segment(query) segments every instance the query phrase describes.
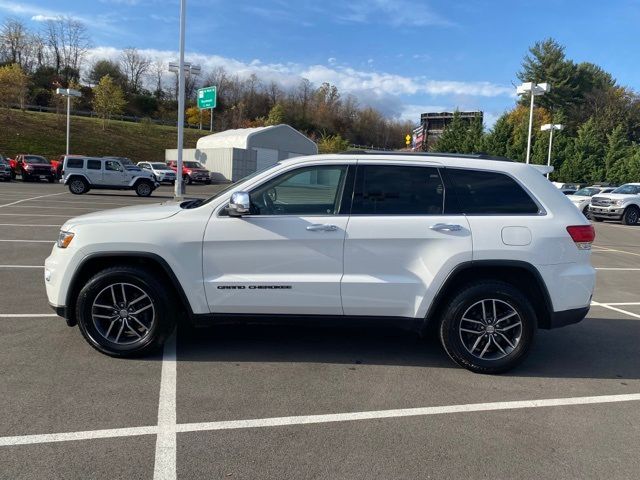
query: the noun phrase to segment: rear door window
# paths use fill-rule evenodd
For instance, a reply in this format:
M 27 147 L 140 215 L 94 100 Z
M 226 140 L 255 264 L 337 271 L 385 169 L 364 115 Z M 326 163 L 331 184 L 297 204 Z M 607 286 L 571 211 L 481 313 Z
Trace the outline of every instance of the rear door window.
M 439 215 L 443 213 L 444 191 L 444 186 L 437 168 L 431 167 L 388 165 L 358 165 L 351 215 Z
M 101 170 L 102 166 L 102 162 L 99 160 L 88 160 L 87 163 L 87 169 L 92 170 Z
M 539 207 L 527 192 L 512 178 L 505 174 L 497 172 L 450 168 L 445 170 L 447 176 L 451 181 L 461 213 L 472 215 L 498 215 L 535 214 L 539 213 Z

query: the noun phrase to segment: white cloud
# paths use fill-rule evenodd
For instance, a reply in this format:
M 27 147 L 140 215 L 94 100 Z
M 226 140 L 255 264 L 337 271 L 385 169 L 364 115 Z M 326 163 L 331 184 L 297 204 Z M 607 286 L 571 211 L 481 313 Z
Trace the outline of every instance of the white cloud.
M 21 2 L 20 3 L 4 0 L 0 0 L 0 10 L 14 15 L 23 16 L 28 16 L 32 21 L 41 22 L 57 19 L 63 17 L 77 20 L 88 26 L 105 30 L 118 31 L 117 27 L 114 26 L 117 16 L 109 15 L 83 16 L 74 14 L 67 11 L 62 12 L 36 6 Z
M 54 16 L 39 14 L 38 14 L 31 17 L 31 20 L 37 22 L 45 22 L 55 20 L 59 18 L 59 16 Z

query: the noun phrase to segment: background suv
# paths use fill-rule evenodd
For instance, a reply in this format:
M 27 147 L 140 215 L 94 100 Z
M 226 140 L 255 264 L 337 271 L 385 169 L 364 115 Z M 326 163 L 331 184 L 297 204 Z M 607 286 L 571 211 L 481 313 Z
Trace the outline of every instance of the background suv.
M 121 161 L 112 158 L 72 157 L 65 157 L 63 170 L 64 172 L 63 181 L 72 194 L 83 194 L 92 189 L 134 190 L 138 196 L 148 197 L 158 185 L 152 173 L 141 169 L 135 166 L 127 168 Z
M 605 220 L 617 220 L 628 225 L 637 225 L 640 221 L 640 183 L 629 183 L 616 188 L 611 193 L 605 194 L 599 194 L 592 197 L 589 212 L 592 219 L 597 222 Z
M 1 154 L 0 157 L 0 179 L 4 181 L 10 181 L 12 178 L 12 170 L 10 165 L 8 161 Z
M 588 312 L 596 276 L 589 259 L 594 227 L 543 175 L 529 165 L 489 159 L 483 156 L 375 154 L 363 153 L 288 158 L 237 183 L 210 198 L 97 212 L 66 221 L 45 267 L 45 281 L 49 304 L 72 325 L 78 324 L 87 341 L 99 351 L 115 356 L 139 355 L 159 348 L 181 317 L 194 324 L 237 322 L 325 322 L 372 324 L 387 323 L 421 332 L 436 330 L 448 355 L 459 364 L 475 372 L 498 373 L 517 365 L 530 350 L 537 328 L 550 329 L 581 321 Z
M 47 159 L 41 156 L 35 155 L 26 155 L 20 154 L 15 159 L 16 163 L 15 172 L 17 175 L 21 175 L 23 182 L 34 180 L 46 180 L 53 184 L 56 178 L 56 173 L 55 169 Z
M 190 185 L 194 182 L 201 182 L 207 184 L 211 183 L 210 173 L 203 165 L 196 161 L 183 161 L 183 180 Z M 171 169 L 177 172 L 177 161 L 168 161 L 167 163 Z
M 175 184 L 176 178 L 176 172 L 164 163 L 160 162 L 139 162 L 137 165 L 144 170 L 149 171 L 155 176 L 156 180 L 160 183 L 165 183 Z

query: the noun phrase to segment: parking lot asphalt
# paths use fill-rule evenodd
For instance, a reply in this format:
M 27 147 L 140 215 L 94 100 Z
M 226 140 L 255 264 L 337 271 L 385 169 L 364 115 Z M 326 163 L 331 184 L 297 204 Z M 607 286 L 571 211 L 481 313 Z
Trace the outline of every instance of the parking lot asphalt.
M 435 339 L 422 339 L 403 331 L 296 327 L 230 326 L 179 332 L 162 354 L 136 360 L 118 360 L 99 354 L 86 344 L 77 328 L 71 329 L 48 308 L 43 285 L 43 264 L 65 219 L 98 210 L 169 200 L 172 189 L 163 186 L 149 198 L 139 198 L 130 192 L 98 192 L 76 197 L 59 185 L 14 182 L 0 186 L 0 405 L 0 479 L 103 478 L 208 478 L 276 479 L 465 478 L 637 478 L 640 463 L 640 228 L 598 222 L 592 262 L 598 270 L 594 303 L 588 317 L 579 324 L 552 331 L 540 331 L 532 353 L 520 368 L 501 376 L 475 375 L 452 364 Z M 187 196 L 207 197 L 221 186 L 189 186 Z

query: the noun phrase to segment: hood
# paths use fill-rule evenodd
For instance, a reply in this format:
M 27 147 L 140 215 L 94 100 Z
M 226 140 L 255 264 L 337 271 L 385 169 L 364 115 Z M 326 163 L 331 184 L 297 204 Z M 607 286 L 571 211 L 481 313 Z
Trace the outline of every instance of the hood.
M 79 216 L 66 221 L 62 228 L 64 230 L 72 228 L 76 226 L 101 223 L 115 223 L 130 222 L 151 221 L 164 219 L 172 216 L 182 211 L 180 203 L 171 201 L 165 203 L 140 206 L 133 206 L 114 209 L 97 212 Z
M 640 198 L 640 196 L 636 194 L 620 194 L 609 193 L 605 194 L 597 194 L 592 197 L 593 198 L 597 198 L 595 197 L 613 200 L 622 200 L 632 198 Z
M 567 198 L 573 202 L 579 202 L 583 201 L 588 200 L 593 197 L 586 196 L 570 195 L 566 195 Z

